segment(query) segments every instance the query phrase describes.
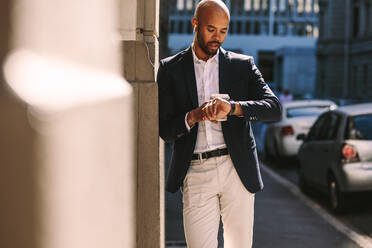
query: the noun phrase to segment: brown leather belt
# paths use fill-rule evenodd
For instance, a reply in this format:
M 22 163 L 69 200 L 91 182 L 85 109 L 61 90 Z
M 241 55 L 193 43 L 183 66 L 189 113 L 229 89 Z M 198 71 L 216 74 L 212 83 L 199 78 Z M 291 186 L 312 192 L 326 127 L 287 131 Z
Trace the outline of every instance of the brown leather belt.
M 221 156 L 229 154 L 227 147 L 222 149 L 218 149 L 202 153 L 198 153 L 194 154 L 193 153 L 192 160 L 207 159 L 209 158 Z

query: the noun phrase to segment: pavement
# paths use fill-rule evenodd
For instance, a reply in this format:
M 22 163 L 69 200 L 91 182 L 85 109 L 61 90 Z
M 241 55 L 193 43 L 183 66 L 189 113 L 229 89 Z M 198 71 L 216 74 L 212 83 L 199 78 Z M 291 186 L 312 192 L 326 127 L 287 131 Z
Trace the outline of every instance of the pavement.
M 302 201 L 286 187 L 281 184 L 268 170 L 262 170 L 262 174 L 265 186 L 264 190 L 256 194 L 255 207 L 255 218 L 253 244 L 253 248 L 276 248 L 280 247 L 289 248 L 347 248 L 372 247 L 368 245 L 360 246 L 351 239 L 347 232 L 341 232 L 333 225 L 312 208 Z M 182 212 L 182 197 L 180 191 L 175 194 L 166 193 L 166 248 L 175 248 L 186 247 L 183 231 Z M 222 236 L 222 227 L 219 237 L 219 247 L 223 247 Z

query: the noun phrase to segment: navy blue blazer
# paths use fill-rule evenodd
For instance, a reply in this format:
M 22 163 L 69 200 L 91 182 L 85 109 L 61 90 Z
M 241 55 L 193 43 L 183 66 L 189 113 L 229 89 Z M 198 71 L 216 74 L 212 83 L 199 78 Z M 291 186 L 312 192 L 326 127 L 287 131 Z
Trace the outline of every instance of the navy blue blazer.
M 244 117 L 228 116 L 227 121 L 221 122 L 224 139 L 236 170 L 243 184 L 249 192 L 255 193 L 263 188 L 263 184 L 260 172 L 255 141 L 249 121 L 276 121 L 281 119 L 281 105 L 278 99 L 264 81 L 261 74 L 254 63 L 253 58 L 249 56 L 233 53 L 220 48 L 219 57 L 219 93 L 228 93 L 231 99 L 240 103 Z M 198 123 L 188 132 L 185 123 L 185 114 L 189 111 L 198 107 L 198 101 L 192 51 L 190 46 L 189 48 L 175 55 L 160 61 L 157 77 L 159 96 L 159 134 L 162 139 L 169 142 L 174 142 L 174 149 L 167 178 L 166 190 L 170 192 L 176 192 L 182 184 L 188 170 L 195 146 L 198 129 Z

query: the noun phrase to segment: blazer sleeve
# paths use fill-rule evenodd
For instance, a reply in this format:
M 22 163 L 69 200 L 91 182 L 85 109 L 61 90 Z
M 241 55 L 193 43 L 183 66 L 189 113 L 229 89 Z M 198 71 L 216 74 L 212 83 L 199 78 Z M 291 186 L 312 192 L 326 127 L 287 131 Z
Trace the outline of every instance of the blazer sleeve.
M 282 112 L 282 107 L 278 98 L 274 94 L 269 87 L 265 82 L 252 57 L 245 61 L 248 63 L 248 79 L 249 83 L 248 88 L 248 96 L 250 100 L 246 101 L 238 101 L 242 108 L 244 118 L 249 121 L 280 121 Z
M 177 112 L 176 107 L 175 95 L 172 89 L 172 82 L 169 77 L 167 71 L 167 65 L 161 60 L 157 75 L 159 103 L 159 134 L 162 139 L 168 142 L 174 141 L 184 135 L 189 133 L 185 123 L 185 118 L 186 112 L 181 113 Z

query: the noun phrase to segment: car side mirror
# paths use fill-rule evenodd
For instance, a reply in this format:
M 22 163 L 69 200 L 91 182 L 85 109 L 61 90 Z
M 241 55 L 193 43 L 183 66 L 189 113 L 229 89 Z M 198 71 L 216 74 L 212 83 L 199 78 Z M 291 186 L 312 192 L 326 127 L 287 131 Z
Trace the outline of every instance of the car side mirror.
M 307 136 L 305 135 L 307 134 L 301 133 L 296 136 L 296 140 L 301 140 L 305 141 Z

